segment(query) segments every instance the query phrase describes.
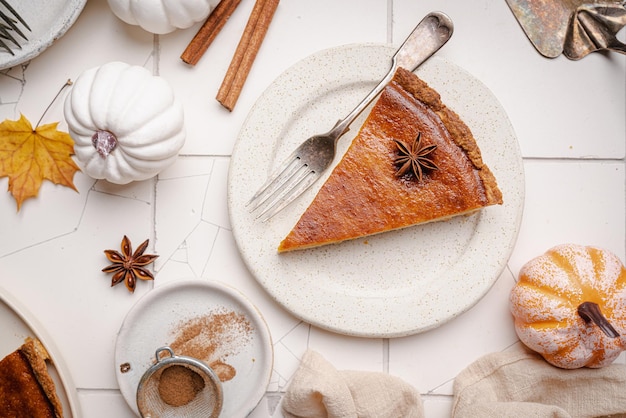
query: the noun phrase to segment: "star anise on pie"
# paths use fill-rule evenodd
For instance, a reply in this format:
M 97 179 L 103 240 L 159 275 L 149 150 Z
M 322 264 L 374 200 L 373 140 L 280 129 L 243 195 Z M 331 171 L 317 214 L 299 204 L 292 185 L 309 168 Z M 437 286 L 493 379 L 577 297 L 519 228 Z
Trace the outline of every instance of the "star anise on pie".
M 131 242 L 125 234 L 121 243 L 121 253 L 114 250 L 104 250 L 106 256 L 113 264 L 101 270 L 106 273 L 113 273 L 111 286 L 114 286 L 124 281 L 127 289 L 133 294 L 138 279 L 145 280 L 154 280 L 153 274 L 144 267 L 154 261 L 159 255 L 144 254 L 149 242 L 148 238 L 133 253 Z
M 408 173 L 414 176 L 418 181 L 422 181 L 423 173 L 425 169 L 432 170 L 437 170 L 438 168 L 429 155 L 437 148 L 436 144 L 422 146 L 421 131 L 411 144 L 395 139 L 396 144 L 398 149 L 399 155 L 394 161 L 398 169 L 396 173 L 397 177 L 402 177 Z

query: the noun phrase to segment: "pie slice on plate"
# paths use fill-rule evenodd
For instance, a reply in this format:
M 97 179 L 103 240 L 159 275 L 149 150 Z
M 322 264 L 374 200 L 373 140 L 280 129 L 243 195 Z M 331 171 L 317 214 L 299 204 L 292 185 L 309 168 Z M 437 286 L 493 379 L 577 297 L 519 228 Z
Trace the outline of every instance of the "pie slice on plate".
M 470 130 L 456 113 L 443 104 L 438 93 L 412 72 L 399 68 L 393 79 L 384 89 L 357 135 L 312 202 L 278 248 L 279 252 L 311 248 L 434 221 L 444 220 L 462 214 L 467 214 L 488 206 L 502 203 L 502 194 L 492 173 L 482 160 L 480 150 Z
M 57 418 L 63 418 L 62 406 L 56 391 L 54 382 L 48 372 L 46 362 L 49 358 L 47 351 L 38 340 L 29 338 L 21 347 L 0 360 L 0 417 Z

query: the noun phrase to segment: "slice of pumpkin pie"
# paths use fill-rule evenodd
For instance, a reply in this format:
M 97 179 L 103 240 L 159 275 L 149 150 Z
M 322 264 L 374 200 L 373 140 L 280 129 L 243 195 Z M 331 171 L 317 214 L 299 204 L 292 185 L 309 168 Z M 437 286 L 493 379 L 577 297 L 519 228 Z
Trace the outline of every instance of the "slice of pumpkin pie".
M 63 418 L 62 404 L 56 392 L 55 384 L 47 369 L 46 362 L 49 358 L 48 353 L 39 340 L 28 338 L 21 347 L 0 360 L 0 417 L 56 418 Z
M 399 67 L 393 79 L 384 89 L 357 135 L 312 202 L 287 236 L 279 245 L 278 251 L 283 252 L 320 246 L 434 221 L 444 220 L 462 214 L 467 214 L 493 204 L 502 204 L 502 196 L 494 176 L 482 159 L 480 150 L 470 130 L 457 114 L 441 102 L 440 95 L 412 72 Z

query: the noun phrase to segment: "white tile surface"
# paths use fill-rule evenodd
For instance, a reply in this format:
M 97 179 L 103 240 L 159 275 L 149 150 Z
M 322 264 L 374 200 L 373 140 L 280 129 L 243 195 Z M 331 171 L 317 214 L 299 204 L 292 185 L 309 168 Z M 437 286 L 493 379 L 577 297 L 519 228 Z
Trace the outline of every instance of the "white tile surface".
M 188 66 L 178 58 L 197 30 L 197 25 L 185 35 L 178 33 L 161 37 L 159 73 L 170 80 L 184 102 L 190 136 L 182 152 L 192 154 L 229 155 L 241 125 L 256 99 L 278 75 L 299 60 L 319 50 L 348 43 L 377 42 L 382 43 L 386 41 L 387 31 L 386 13 L 388 8 L 385 2 L 372 0 L 359 2 L 359 7 L 369 12 L 356 14 L 352 2 L 292 0 L 282 2 L 275 14 L 274 19 L 248 77 L 255 83 L 246 83 L 234 110 L 231 114 L 214 99 L 220 86 L 249 15 L 253 2 L 242 2 L 214 43 L 196 66 Z
M 178 57 L 200 26 L 158 37 L 123 23 L 111 13 L 105 0 L 90 0 L 80 18 L 65 36 L 29 64 L 0 72 L 0 120 L 17 118 L 21 112 L 35 122 L 64 83 L 86 69 L 116 59 L 143 66 L 168 79 L 185 106 L 188 139 L 177 162 L 153 180 L 121 186 L 97 182 L 78 172 L 74 178 L 78 192 L 44 182 L 38 198 L 27 201 L 19 213 L 10 194 L 0 192 L 0 284 L 26 304 L 56 342 L 76 384 L 84 418 L 133 417 L 118 390 L 112 358 L 117 331 L 130 307 L 153 287 L 189 276 L 219 280 L 239 288 L 263 313 L 273 337 L 275 360 L 267 394 L 250 416 L 254 418 L 281 417 L 280 400 L 306 349 L 316 349 L 337 368 L 391 373 L 414 385 L 422 393 L 427 418 L 449 417 L 454 376 L 481 355 L 507 348 L 516 341 L 508 308 L 508 294 L 523 263 L 554 245 L 566 242 L 604 246 L 625 259 L 626 205 L 624 156 L 626 141 L 626 56 L 595 54 L 575 63 L 562 57 L 548 61 L 532 48 L 503 0 L 343 1 L 284 0 L 280 6 L 234 112 L 225 111 L 214 99 L 254 2 L 243 2 L 199 64 L 190 68 Z M 399 43 L 426 13 L 436 9 L 448 13 L 455 22 L 455 35 L 439 54 L 461 66 L 485 83 L 502 103 L 516 130 L 525 161 L 526 195 L 524 214 L 517 244 L 505 270 L 486 296 L 468 311 L 443 326 L 422 334 L 391 340 L 345 337 L 310 326 L 283 309 L 266 294 L 244 265 L 232 235 L 226 201 L 226 188 L 231 151 L 239 130 L 255 100 L 281 72 L 315 51 L 348 43 Z M 155 283 L 138 283 L 136 294 L 130 295 L 122 285 L 110 288 L 110 276 L 99 271 L 108 264 L 103 249 L 118 249 L 124 233 L 136 244 L 150 238 L 149 252 L 160 255 L 154 265 Z M 59 129 L 66 129 L 62 108 L 63 92 L 44 117 L 44 123 L 60 121 Z M 0 178 L 0 189 L 7 190 L 7 178 Z
M 539 255 L 551 247 L 563 243 L 576 243 L 603 247 L 621 256 L 625 251 L 624 245 L 625 217 L 625 203 L 621 196 L 624 191 L 624 180 L 625 176 L 623 162 L 613 161 L 592 162 L 586 161 L 527 161 L 525 165 L 527 186 L 526 202 L 523 221 L 515 250 L 509 262 L 510 269 L 516 274 L 525 262 Z
M 607 55 L 593 54 L 580 61 L 571 61 L 562 56 L 555 59 L 547 59 L 538 54 L 518 24 L 505 1 L 481 0 L 468 2 L 452 0 L 438 1 L 426 1 L 394 0 L 394 41 L 398 42 L 415 24 L 416 19 L 433 9 L 441 10 L 449 14 L 455 23 L 454 37 L 442 50 L 441 55 L 452 59 L 486 84 L 494 93 L 506 109 L 520 140 L 524 157 L 589 158 L 624 158 L 626 127 L 623 122 L 626 111 L 624 92 L 626 85 L 626 56 L 617 54 Z

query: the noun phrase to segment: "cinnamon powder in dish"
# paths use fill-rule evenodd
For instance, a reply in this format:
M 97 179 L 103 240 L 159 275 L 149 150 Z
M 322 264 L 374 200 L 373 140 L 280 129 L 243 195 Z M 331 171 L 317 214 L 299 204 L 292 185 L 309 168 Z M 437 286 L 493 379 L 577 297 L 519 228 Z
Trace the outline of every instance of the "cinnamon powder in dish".
M 174 338 L 170 346 L 174 352 L 180 355 L 191 357 L 204 361 L 214 370 L 222 382 L 230 380 L 236 375 L 236 370 L 228 362 L 228 358 L 239 353 L 241 349 L 250 343 L 254 329 L 245 315 L 231 310 L 221 309 L 180 322 L 173 331 Z

